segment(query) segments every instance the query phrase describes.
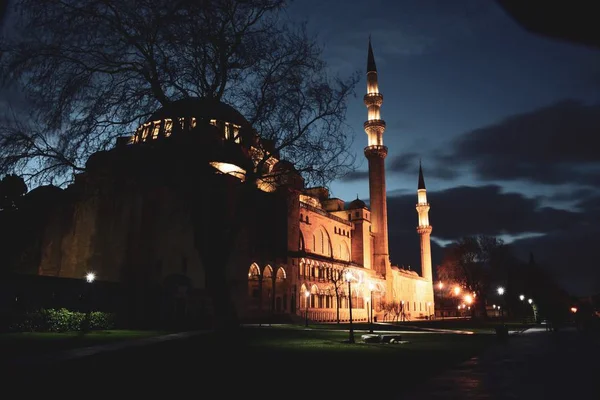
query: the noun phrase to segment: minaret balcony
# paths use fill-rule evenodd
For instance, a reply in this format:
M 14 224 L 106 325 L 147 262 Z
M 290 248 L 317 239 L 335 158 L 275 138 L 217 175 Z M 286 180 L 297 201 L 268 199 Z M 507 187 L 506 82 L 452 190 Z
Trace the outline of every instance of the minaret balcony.
M 364 97 L 364 104 L 368 107 L 375 105 L 376 106 L 381 106 L 383 102 L 383 95 L 380 93 L 367 93 Z
M 371 128 L 383 128 L 385 131 L 386 124 L 384 120 L 380 119 L 371 119 L 364 122 L 364 129 L 367 130 Z
M 368 158 L 374 156 L 381 158 L 385 158 L 386 157 L 388 153 L 388 149 L 386 146 L 382 145 L 373 145 L 365 147 L 364 152 L 365 156 Z

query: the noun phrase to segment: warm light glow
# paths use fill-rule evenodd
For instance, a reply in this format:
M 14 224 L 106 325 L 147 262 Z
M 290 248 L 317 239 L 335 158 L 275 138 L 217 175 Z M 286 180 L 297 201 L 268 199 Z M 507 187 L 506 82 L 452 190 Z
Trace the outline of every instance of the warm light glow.
M 305 296 L 307 299 L 310 295 L 310 292 L 309 291 L 305 291 Z
M 427 204 L 427 201 L 426 190 L 422 189 L 419 189 L 417 192 L 418 200 L 418 204 Z
M 460 304 L 457 308 L 459 311 L 461 308 Z
M 345 275 L 345 278 L 348 283 L 353 277 L 351 272 L 349 271 L 347 271 Z
M 473 301 L 473 299 L 471 295 L 466 295 L 464 296 L 464 300 L 467 304 L 471 304 Z
M 444 286 L 442 282 L 440 281 L 438 285 L 439 289 L 441 290 L 443 287 Z
M 570 309 L 572 313 L 576 313 L 577 312 L 577 308 L 575 307 L 571 307 L 571 309 Z
M 476 296 L 476 293 L 475 292 L 472 294 L 473 298 L 477 297 Z
M 368 119 L 371 120 L 377 120 L 381 119 L 380 112 L 380 107 L 375 105 L 368 107 Z
M 375 285 L 373 283 L 369 283 L 369 287 L 370 291 L 373 291 L 375 289 Z
M 458 286 L 457 285 L 454 289 L 454 293 L 455 295 L 459 295 L 461 291 L 461 288 Z
M 519 297 L 520 300 L 523 301 L 525 297 L 522 293 Z
M 496 309 L 496 305 L 494 303 L 493 308 Z
M 505 291 L 506 290 L 502 287 L 498 287 L 497 289 L 497 293 L 500 295 L 503 295 Z
M 428 307 L 431 306 L 431 302 L 429 302 L 427 303 Z
M 531 304 L 532 304 L 533 300 L 532 299 L 528 299 L 528 303 Z
M 232 175 L 237 177 L 243 181 L 245 177 L 245 170 L 233 164 L 220 162 L 210 162 L 210 165 L 217 169 L 222 173 Z
M 92 272 L 91 272 L 86 275 L 86 280 L 88 283 L 92 283 L 95 279 L 96 277 L 94 273 Z

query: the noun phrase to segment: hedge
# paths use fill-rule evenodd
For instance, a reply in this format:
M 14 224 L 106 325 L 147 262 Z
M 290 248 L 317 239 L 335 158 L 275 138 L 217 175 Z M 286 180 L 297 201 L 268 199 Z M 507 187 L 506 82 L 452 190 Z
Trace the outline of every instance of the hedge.
M 23 314 L 17 323 L 12 324 L 11 331 L 30 332 L 60 332 L 113 329 L 115 325 L 115 317 L 113 313 L 97 312 L 86 313 L 71 311 L 62 307 L 61 309 L 41 309 Z

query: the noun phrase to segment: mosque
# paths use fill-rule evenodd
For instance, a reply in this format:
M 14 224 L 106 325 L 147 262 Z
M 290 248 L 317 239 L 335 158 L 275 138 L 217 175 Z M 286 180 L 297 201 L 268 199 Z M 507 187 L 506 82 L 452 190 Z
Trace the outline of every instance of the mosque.
M 364 151 L 369 171 L 369 205 L 357 198 L 349 202 L 330 197 L 328 190 L 322 187 L 307 188 L 291 163 L 279 159 L 275 150 L 265 159 L 260 157 L 271 144 L 261 139 L 242 115 L 225 103 L 196 98 L 177 101 L 156 111 L 131 137 L 121 138 L 113 149 L 92 154 L 86 165 L 86 171 L 76 176 L 74 183 L 63 191 L 61 204 L 54 212 L 42 235 L 38 275 L 80 279 L 92 270 L 100 281 L 132 282 L 154 296 L 152 301 L 140 301 L 138 306 L 164 316 L 174 315 L 192 318 L 218 312 L 210 273 L 206 267 L 212 260 L 202 252 L 210 252 L 218 232 L 210 228 L 221 219 L 213 208 L 228 203 L 228 199 L 206 200 L 223 193 L 210 183 L 216 177 L 230 184 L 244 181 L 248 170 L 261 170 L 253 196 L 255 207 L 242 224 L 234 246 L 230 247 L 225 276 L 238 314 L 245 321 L 266 315 L 326 322 L 354 320 L 361 321 L 389 318 L 394 314 L 407 319 L 427 318 L 435 313 L 431 263 L 429 210 L 423 173 L 419 168 L 416 210 L 419 217 L 416 232 L 420 237 L 422 275 L 391 264 L 389 258 L 385 163 L 388 150 L 382 141 L 386 125 L 381 115 L 383 96 L 379 91 L 377 70 L 372 48 L 369 41 L 367 69 L 367 92 L 364 97 L 368 117 L 363 126 L 368 139 Z M 174 177 L 183 177 L 186 187 L 204 193 L 194 205 L 183 191 L 172 190 Z

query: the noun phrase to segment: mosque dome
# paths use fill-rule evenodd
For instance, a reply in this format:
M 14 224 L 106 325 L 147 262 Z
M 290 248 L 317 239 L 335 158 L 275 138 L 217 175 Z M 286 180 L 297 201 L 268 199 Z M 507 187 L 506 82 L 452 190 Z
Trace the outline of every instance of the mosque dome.
M 238 125 L 247 129 L 250 125 L 243 115 L 231 106 L 215 99 L 207 98 L 197 98 L 193 97 L 178 100 L 160 108 L 151 115 L 146 122 L 150 122 L 158 120 L 173 119 L 184 117 L 194 117 L 198 119 L 214 120 L 227 122 Z
M 243 115 L 231 106 L 216 99 L 192 97 L 178 100 L 165 105 L 156 111 L 140 126 L 129 140 L 129 144 L 154 141 L 153 140 L 169 137 L 176 132 L 188 132 L 203 126 L 213 126 L 216 135 L 232 142 L 251 144 L 252 139 L 252 129 L 250 124 Z
M 351 209 L 356 209 L 367 208 L 366 204 L 361 200 L 357 198 L 358 199 L 356 199 L 349 203 L 348 209 L 353 210 Z

